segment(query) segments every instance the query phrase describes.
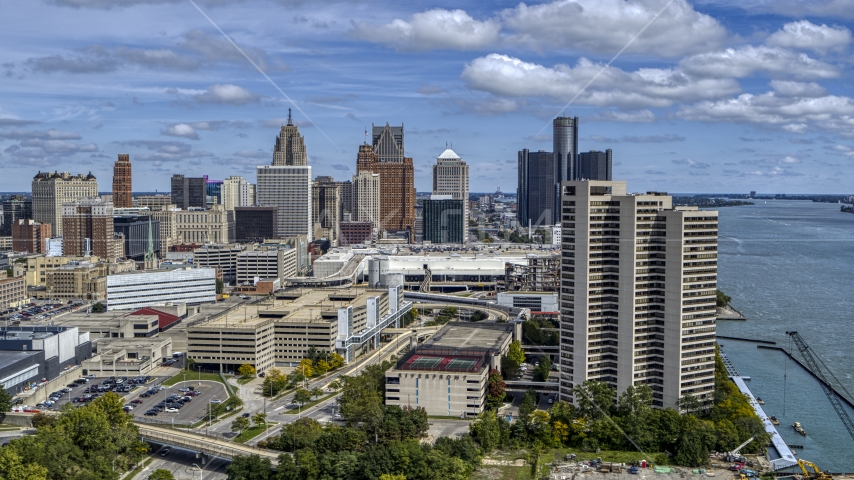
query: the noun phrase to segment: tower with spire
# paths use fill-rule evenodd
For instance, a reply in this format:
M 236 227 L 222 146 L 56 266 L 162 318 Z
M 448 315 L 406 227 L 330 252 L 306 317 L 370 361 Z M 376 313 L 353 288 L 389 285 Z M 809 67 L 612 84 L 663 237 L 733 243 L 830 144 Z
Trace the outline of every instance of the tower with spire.
M 304 137 L 299 134 L 298 127 L 293 123 L 291 109 L 289 109 L 287 125 L 282 126 L 280 133 L 276 140 L 272 165 L 275 166 L 307 166 L 307 161 L 306 149 L 304 142 Z
M 154 253 L 154 243 L 152 223 L 151 217 L 149 214 L 148 223 L 148 230 L 147 247 L 144 258 L 144 270 L 154 270 L 158 268 L 157 259 Z

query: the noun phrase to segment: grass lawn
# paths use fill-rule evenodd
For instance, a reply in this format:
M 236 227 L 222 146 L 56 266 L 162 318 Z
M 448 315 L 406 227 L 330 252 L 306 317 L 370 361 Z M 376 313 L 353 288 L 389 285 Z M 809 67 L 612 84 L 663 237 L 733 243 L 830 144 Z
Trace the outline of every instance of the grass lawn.
M 244 443 L 252 439 L 261 434 L 265 432 L 265 427 L 264 423 L 259 425 L 255 425 L 246 430 L 242 432 L 236 437 L 232 440 L 236 443 Z M 276 422 L 268 422 L 268 428 L 272 428 L 279 423 Z
M 476 480 L 532 480 L 530 465 L 520 466 L 509 466 L 487 465 L 482 465 L 478 470 L 473 473 L 471 479 Z
M 293 409 L 283 409 L 282 414 L 297 414 L 322 402 L 336 395 L 339 392 L 333 392 L 314 401 L 304 404 L 301 408 Z
M 176 375 L 161 384 L 165 386 L 172 386 L 185 380 L 184 376 L 186 373 L 186 380 L 189 381 L 194 380 L 199 381 L 199 371 L 183 370 Z M 214 381 L 219 383 L 223 383 L 219 374 L 201 373 L 201 380 Z
M 148 458 L 140 463 L 135 469 L 126 474 L 123 478 L 131 479 L 139 473 L 148 465 L 152 462 L 153 458 Z
M 241 385 L 244 385 L 252 381 L 256 377 L 240 377 L 242 378 L 238 378 L 237 382 Z

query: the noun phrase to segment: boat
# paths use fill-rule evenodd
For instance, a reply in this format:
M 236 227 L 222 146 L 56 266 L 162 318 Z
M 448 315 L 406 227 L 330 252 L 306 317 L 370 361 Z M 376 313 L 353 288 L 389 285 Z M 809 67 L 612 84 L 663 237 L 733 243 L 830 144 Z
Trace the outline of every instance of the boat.
M 769 419 L 771 421 L 772 425 L 779 425 L 780 423 L 778 419 L 774 416 L 770 416 Z
M 805 436 L 806 435 L 805 430 L 804 430 L 799 422 L 795 422 L 793 425 L 794 428 L 797 433 L 801 433 L 800 434 Z
M 763 405 L 766 403 L 760 397 L 756 397 L 756 401 L 759 405 Z

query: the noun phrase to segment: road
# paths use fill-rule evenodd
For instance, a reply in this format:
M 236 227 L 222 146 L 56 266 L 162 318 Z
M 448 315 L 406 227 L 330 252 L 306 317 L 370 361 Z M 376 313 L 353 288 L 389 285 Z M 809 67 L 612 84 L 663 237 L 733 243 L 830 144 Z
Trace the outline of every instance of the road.
M 159 455 L 163 449 L 162 445 L 152 443 L 151 454 L 152 462 L 138 474 L 129 480 L 144 480 L 156 470 L 161 469 L 170 471 L 176 480 L 195 480 L 201 477 L 205 480 L 224 480 L 228 477 L 224 470 L 230 462 L 216 458 L 210 459 L 201 472 L 199 468 L 201 459 L 197 453 L 173 447 L 166 457 Z

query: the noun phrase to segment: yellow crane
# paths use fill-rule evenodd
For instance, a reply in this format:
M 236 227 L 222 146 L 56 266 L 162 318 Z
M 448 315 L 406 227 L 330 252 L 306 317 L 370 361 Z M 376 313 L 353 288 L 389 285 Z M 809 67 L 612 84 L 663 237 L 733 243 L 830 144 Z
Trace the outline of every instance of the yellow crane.
M 804 475 L 804 479 L 817 480 L 833 480 L 833 477 L 831 475 L 820 470 L 818 466 L 811 462 L 802 459 L 798 459 L 798 464 Z M 806 467 L 812 468 L 814 472 L 810 473 Z

